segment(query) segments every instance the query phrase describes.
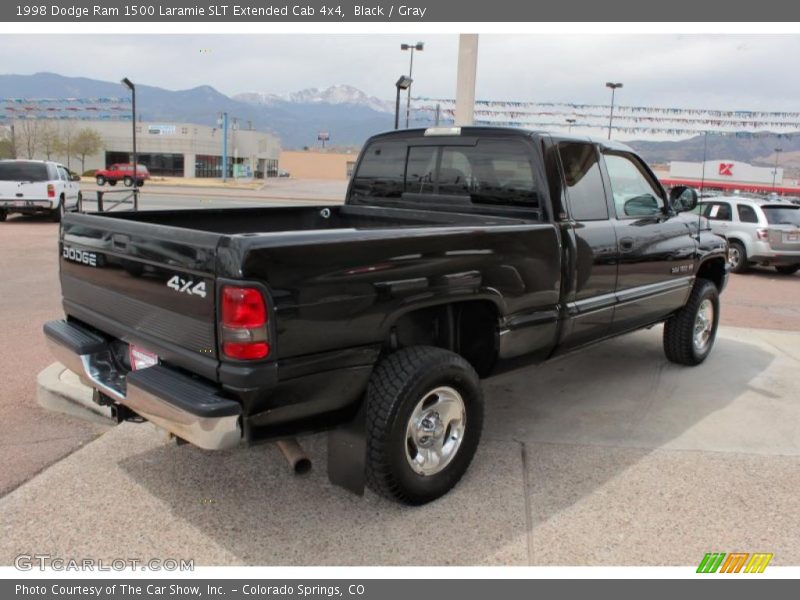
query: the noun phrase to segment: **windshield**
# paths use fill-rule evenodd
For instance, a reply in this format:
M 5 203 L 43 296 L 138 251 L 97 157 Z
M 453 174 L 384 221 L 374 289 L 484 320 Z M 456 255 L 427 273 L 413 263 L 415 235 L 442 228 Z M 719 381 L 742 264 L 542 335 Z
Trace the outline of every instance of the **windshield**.
M 45 164 L 41 163 L 13 162 L 0 162 L 0 181 L 42 182 L 49 180 L 47 168 Z
M 800 206 L 796 207 L 786 206 L 762 206 L 762 209 L 766 217 L 769 224 L 783 224 L 800 226 Z

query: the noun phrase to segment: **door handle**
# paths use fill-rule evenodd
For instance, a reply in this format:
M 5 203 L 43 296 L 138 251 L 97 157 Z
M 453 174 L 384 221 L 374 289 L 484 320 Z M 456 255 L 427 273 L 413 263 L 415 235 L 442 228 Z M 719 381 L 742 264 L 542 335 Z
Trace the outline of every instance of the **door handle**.
M 624 252 L 628 252 L 632 250 L 634 245 L 634 241 L 633 238 L 623 238 L 619 240 L 619 247 L 620 251 Z

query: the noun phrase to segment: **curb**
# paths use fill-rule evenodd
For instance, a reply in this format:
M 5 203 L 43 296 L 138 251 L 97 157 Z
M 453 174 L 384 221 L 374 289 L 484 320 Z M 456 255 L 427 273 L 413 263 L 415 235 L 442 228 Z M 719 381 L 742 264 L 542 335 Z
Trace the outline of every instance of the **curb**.
M 77 375 L 66 369 L 61 363 L 55 362 L 40 372 L 37 377 L 37 400 L 40 406 L 46 409 L 102 424 L 115 424 L 109 407 L 95 404 L 92 400 L 93 390 L 81 383 Z

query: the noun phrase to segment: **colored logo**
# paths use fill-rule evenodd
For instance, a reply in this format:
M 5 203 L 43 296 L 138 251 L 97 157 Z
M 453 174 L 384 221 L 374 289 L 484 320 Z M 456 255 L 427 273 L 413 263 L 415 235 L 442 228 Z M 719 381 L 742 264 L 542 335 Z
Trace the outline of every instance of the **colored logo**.
M 718 174 L 724 176 L 731 176 L 733 175 L 732 171 L 734 164 L 732 163 L 719 163 L 719 170 Z
M 763 573 L 767 566 L 775 555 L 771 553 L 706 553 L 695 572 L 700 573 Z

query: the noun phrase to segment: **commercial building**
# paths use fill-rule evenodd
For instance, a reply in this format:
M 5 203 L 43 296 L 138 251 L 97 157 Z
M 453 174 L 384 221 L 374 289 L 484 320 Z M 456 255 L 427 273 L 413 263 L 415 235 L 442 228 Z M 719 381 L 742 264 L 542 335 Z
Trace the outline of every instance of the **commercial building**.
M 281 151 L 279 165 L 281 170 L 289 172 L 292 177 L 304 179 L 347 180 L 352 174 L 358 154 L 356 151 L 342 152 L 311 150 L 304 151 Z
M 711 160 L 703 162 L 674 161 L 670 163 L 668 173 L 657 173 L 662 183 L 667 186 L 682 185 L 727 191 L 735 191 L 763 193 L 796 194 L 800 191 L 797 180 L 784 178 L 784 170 L 780 167 L 760 167 L 733 160 Z
M 153 176 L 222 178 L 223 133 L 221 128 L 187 123 L 155 122 L 136 122 L 138 162 L 147 166 Z M 259 178 L 277 175 L 280 150 L 279 138 L 271 134 L 256 130 L 228 127 L 228 175 L 244 175 Z M 132 125 L 130 121 L 40 120 L 60 129 L 62 134 L 68 127 L 73 133 L 85 127 L 96 131 L 103 140 L 101 151 L 87 157 L 83 166 L 84 171 L 102 168 L 114 163 L 132 161 Z M 69 158 L 55 154 L 50 158 L 69 164 L 73 171 L 81 170 L 81 163 L 73 156 Z M 26 129 L 24 122 L 16 121 L 14 125 L 19 147 Z M 42 149 L 38 147 L 35 158 L 44 158 Z

